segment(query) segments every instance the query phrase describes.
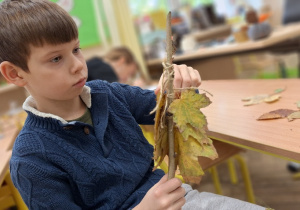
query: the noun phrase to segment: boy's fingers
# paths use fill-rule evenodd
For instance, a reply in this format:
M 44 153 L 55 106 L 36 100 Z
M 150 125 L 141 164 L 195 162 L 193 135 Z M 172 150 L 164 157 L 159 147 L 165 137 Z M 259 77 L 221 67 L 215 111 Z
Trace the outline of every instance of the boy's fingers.
M 161 185 L 163 192 L 168 193 L 175 191 L 177 188 L 181 187 L 182 181 L 177 178 L 173 178 L 169 180 L 168 180 Z
M 182 83 L 180 88 L 182 88 L 191 87 L 192 85 L 192 81 L 190 69 L 185 65 L 180 65 L 179 67 L 179 71 L 181 75 L 182 79 Z
M 172 209 L 181 209 L 183 205 L 184 205 L 186 201 L 185 197 L 183 197 L 181 198 L 174 203 L 172 207 Z
M 169 203 L 173 206 L 171 207 L 178 206 L 182 206 L 185 202 L 185 198 L 184 200 L 185 193 L 186 193 L 184 188 L 180 186 L 178 187 L 174 190 L 170 192 L 168 192 L 168 197 Z M 176 208 L 171 208 L 174 209 L 178 209 Z M 178 202 L 180 203 L 177 203 Z
M 173 66 L 174 70 L 174 78 L 173 85 L 174 83 L 174 88 L 181 88 L 182 84 L 182 75 L 180 69 L 179 71 L 179 66 L 174 64 Z
M 192 87 L 199 87 L 201 84 L 201 79 L 199 71 L 192 68 L 193 67 L 188 67 L 189 70 L 192 83 Z
M 195 87 L 199 87 L 201 84 L 201 78 L 199 72 L 199 71 L 185 65 L 179 65 L 173 64 L 174 72 L 174 80 L 173 82 L 174 88 L 182 88 Z M 161 76 L 159 82 L 158 86 L 155 90 L 155 94 L 156 94 L 161 90 L 162 86 L 162 82 L 163 76 Z

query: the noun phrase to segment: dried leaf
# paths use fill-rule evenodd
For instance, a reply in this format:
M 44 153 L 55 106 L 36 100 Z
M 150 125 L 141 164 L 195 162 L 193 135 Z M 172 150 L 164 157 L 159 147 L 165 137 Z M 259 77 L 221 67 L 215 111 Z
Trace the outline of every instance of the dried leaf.
M 279 89 L 275 89 L 274 92 L 275 93 L 277 94 L 282 92 L 287 88 L 277 88 Z
M 167 154 L 168 156 L 168 146 L 167 131 L 167 127 L 165 124 L 165 119 L 163 115 L 165 107 L 166 98 L 166 94 L 161 95 L 159 92 L 157 95 L 157 100 L 158 106 L 156 112 L 155 118 L 154 133 L 155 142 L 154 159 L 156 161 L 156 165 L 154 169 L 154 170 L 161 164 L 164 159 Z
M 174 128 L 174 144 L 176 157 L 175 158 L 175 163 L 179 168 L 181 174 L 186 182 L 194 183 L 198 183 L 204 173 L 198 161 L 198 157 L 202 156 L 214 159 L 218 157 L 217 153 L 214 147 L 211 139 L 209 139 L 205 132 L 207 125 L 206 117 L 199 109 L 208 106 L 211 102 L 205 94 L 198 94 L 193 90 L 184 90 L 179 99 L 174 100 L 170 105 L 168 111 L 173 114 Z M 167 128 L 164 116 L 166 96 L 165 94 L 161 97 L 157 95 L 158 105 L 155 118 L 155 144 L 154 159 L 156 162 L 155 170 L 159 166 L 168 154 L 168 147 Z
M 300 101 L 297 101 L 296 104 L 298 109 L 300 109 Z
M 286 109 L 277 109 L 279 110 L 275 110 L 264 114 L 260 116 L 257 120 L 265 120 L 274 119 L 285 118 L 291 114 L 291 113 L 295 112 L 294 110 Z
M 181 133 L 185 130 L 189 123 L 192 127 L 197 128 L 203 128 L 205 127 L 207 123 L 206 118 L 200 110 L 200 108 L 203 108 L 209 105 L 211 102 L 208 97 L 204 94 L 198 94 L 193 90 L 187 90 L 182 92 L 181 98 L 173 101 L 168 110 L 168 111 L 174 115 L 174 121 L 179 129 Z
M 194 183 L 199 183 L 204 173 L 198 161 L 198 157 L 201 156 L 207 157 L 213 159 L 217 158 L 218 156 L 216 151 L 211 141 L 211 144 L 203 144 L 199 143 L 196 139 L 190 136 L 188 140 L 186 142 L 182 137 L 182 136 L 177 128 L 174 129 L 175 133 L 175 138 L 177 142 L 178 145 L 177 160 L 180 172 L 180 173 L 185 181 L 185 182 Z
M 259 95 L 248 97 L 241 100 L 245 101 L 249 101 L 243 105 L 245 106 L 248 106 L 258 104 L 264 101 L 264 99 L 268 97 L 270 95 L 263 94 L 265 95 Z
M 295 119 L 299 119 L 300 117 L 300 111 L 296 111 L 287 116 L 288 121 L 291 121 Z
M 265 102 L 270 103 L 274 102 L 280 99 L 281 96 L 278 94 L 274 95 L 272 95 L 267 97 L 267 98 L 264 99 Z
M 201 156 L 207 157 L 213 159 L 217 158 L 218 156 L 211 139 L 209 139 L 205 132 L 207 125 L 206 117 L 204 115 L 200 110 L 200 108 L 203 108 L 209 105 L 211 102 L 208 97 L 204 94 L 198 94 L 191 90 L 187 90 L 181 93 L 181 99 L 176 99 L 169 107 L 168 111 L 173 114 L 173 118 L 175 125 L 174 132 L 175 130 L 175 137 L 176 145 L 178 145 L 176 162 L 177 162 L 179 167 L 180 173 L 183 177 L 186 182 L 198 183 L 201 179 L 201 177 L 204 173 L 198 161 L 198 157 Z
M 201 179 L 201 177 L 204 173 L 199 163 L 197 158 L 199 154 L 202 149 L 201 145 L 196 141 L 192 141 L 192 139 L 189 139 L 189 141 L 184 141 L 179 131 L 175 127 L 175 139 L 178 145 L 178 149 L 176 157 L 176 161 L 178 164 L 180 172 L 186 182 L 195 183 L 199 183 Z M 199 151 L 199 153 L 196 152 Z
M 248 102 L 243 105 L 245 106 L 249 106 L 257 104 L 264 102 L 271 103 L 276 101 L 280 99 L 281 96 L 278 93 L 284 92 L 285 88 L 279 88 L 273 91 L 275 92 L 271 94 L 263 94 L 247 97 L 242 99 L 242 101 Z

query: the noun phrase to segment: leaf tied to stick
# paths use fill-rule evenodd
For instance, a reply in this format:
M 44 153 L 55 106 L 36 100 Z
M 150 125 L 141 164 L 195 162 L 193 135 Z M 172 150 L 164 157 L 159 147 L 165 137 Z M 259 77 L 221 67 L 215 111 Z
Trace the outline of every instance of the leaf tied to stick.
M 212 140 L 208 138 L 205 132 L 207 125 L 207 121 L 205 116 L 200 109 L 208 106 L 211 102 L 205 94 L 197 94 L 192 88 L 187 90 L 183 90 L 179 99 L 175 99 L 170 105 L 168 111 L 173 114 L 174 118 L 173 119 L 175 124 L 173 129 L 175 134 L 175 151 L 176 155 L 175 160 L 176 168 L 178 165 L 181 174 L 186 182 L 197 183 L 201 180 L 201 177 L 204 173 L 198 161 L 198 157 L 202 156 L 214 159 L 218 157 L 217 153 L 212 143 Z M 164 102 L 166 97 L 164 93 L 159 104 L 155 119 L 155 139 L 156 141 L 154 154 L 154 158 L 157 164 L 155 168 L 159 166 L 168 154 L 167 128 L 163 125 L 164 121 L 162 117 L 162 112 L 165 108 Z

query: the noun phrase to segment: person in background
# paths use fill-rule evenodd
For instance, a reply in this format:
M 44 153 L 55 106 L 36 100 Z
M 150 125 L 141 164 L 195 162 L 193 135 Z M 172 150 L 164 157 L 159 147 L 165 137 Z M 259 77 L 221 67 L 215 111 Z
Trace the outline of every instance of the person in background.
M 120 83 L 143 87 L 143 86 L 147 85 L 147 80 L 143 78 L 140 69 L 139 65 L 134 56 L 132 52 L 126 47 L 121 46 L 119 47 L 115 47 L 108 51 L 102 58 L 98 57 L 94 57 L 88 60 L 87 61 L 88 73 L 88 77 L 87 81 L 91 81 L 97 79 L 105 80 L 109 82 L 120 82 Z
M 118 83 L 110 83 L 100 80 L 94 80 L 86 83 L 88 69 L 79 44 L 77 27 L 71 16 L 56 4 L 47 0 L 4 0 L 0 5 L 0 70 L 6 80 L 18 86 L 23 87 L 31 94 L 22 105 L 27 113 L 27 119 L 14 144 L 10 166 L 12 180 L 29 209 L 73 209 L 126 210 L 130 209 L 139 210 L 194 210 L 232 209 L 255 210 L 265 210 L 263 207 L 228 197 L 193 190 L 190 185 L 184 184 L 177 178 L 168 179 L 161 169 L 153 170 L 153 148 L 144 137 L 139 124 L 154 124 L 154 116 L 149 114 L 156 104 L 156 95 L 160 90 L 162 78 L 157 89 L 153 91 Z M 200 87 L 201 79 L 198 71 L 185 65 L 174 65 L 174 88 Z

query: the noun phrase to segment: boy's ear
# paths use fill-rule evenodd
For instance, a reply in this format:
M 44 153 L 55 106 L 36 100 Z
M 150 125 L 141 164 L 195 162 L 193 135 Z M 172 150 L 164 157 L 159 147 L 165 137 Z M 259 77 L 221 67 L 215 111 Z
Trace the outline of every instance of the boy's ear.
M 6 61 L 3 61 L 0 65 L 0 70 L 5 79 L 9 82 L 21 87 L 24 87 L 27 83 L 23 76 L 23 73 L 25 73 L 23 70 L 10 62 Z

